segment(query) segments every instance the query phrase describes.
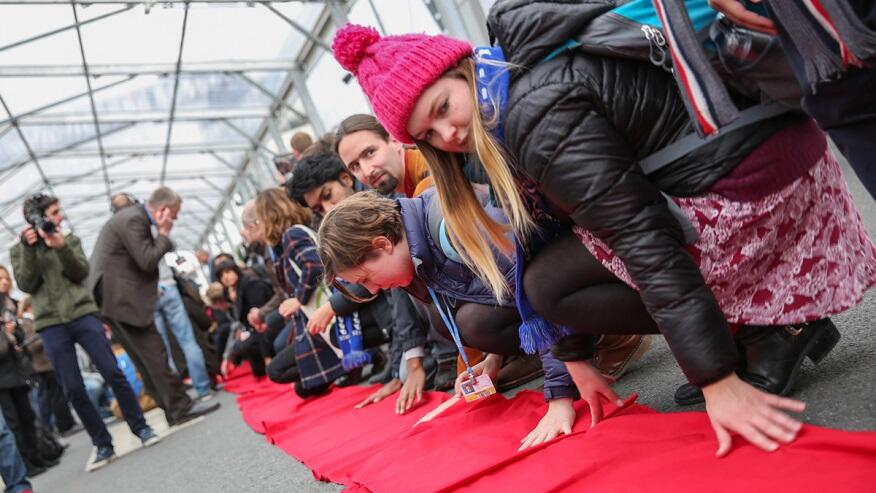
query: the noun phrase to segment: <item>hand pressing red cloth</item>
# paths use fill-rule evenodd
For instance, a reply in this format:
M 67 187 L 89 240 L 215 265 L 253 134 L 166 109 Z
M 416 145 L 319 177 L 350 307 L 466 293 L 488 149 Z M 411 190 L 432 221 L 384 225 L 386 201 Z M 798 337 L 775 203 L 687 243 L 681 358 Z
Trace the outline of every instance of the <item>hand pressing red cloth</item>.
M 857 492 L 871 489 L 876 482 L 876 432 L 847 432 L 806 425 L 792 444 L 783 446 L 773 453 L 766 453 L 736 437 L 733 450 L 726 458 L 715 458 L 716 442 L 706 414 L 699 412 L 684 413 L 640 413 L 623 415 L 604 421 L 591 431 L 556 441 L 530 457 L 483 470 L 481 474 L 460 481 L 454 491 L 555 491 L 742 492 Z
M 770 455 L 739 439 L 729 457 L 716 459 L 717 444 L 706 413 L 657 413 L 647 407 L 634 404 L 617 411 L 590 431 L 590 417 L 585 403 L 577 402 L 578 419 L 572 434 L 534 448 L 516 453 L 520 438 L 528 434 L 546 410 L 540 394 L 525 391 L 512 400 L 489 399 L 459 414 L 439 417 L 380 451 L 380 456 L 361 466 L 352 478 L 363 489 L 377 492 L 470 491 L 658 491 L 687 492 L 792 491 L 797 492 L 858 491 L 876 482 L 876 433 L 853 433 L 806 426 L 795 442 Z
M 734 450 L 725 459 L 714 458 L 717 445 L 706 413 L 658 413 L 644 406 L 632 404 L 620 409 L 609 407 L 606 415 L 614 415 L 589 430 L 590 416 L 584 402 L 574 404 L 579 415 L 572 434 L 522 452 L 516 451 L 522 438 L 533 429 L 547 409 L 540 393 L 525 391 L 510 400 L 498 395 L 473 404 L 458 403 L 431 421 L 412 427 L 419 418 L 449 397 L 445 394 L 427 393 L 427 401 L 406 416 L 395 415 L 393 398 L 359 410 L 352 408 L 375 389 L 356 387 L 332 390 L 329 394 L 303 401 L 287 386 L 262 383 L 249 385 L 249 393 L 237 398 L 246 420 L 257 430 L 265 431 L 269 440 L 309 466 L 316 477 L 348 485 L 350 492 L 517 491 L 650 491 L 696 492 L 783 491 L 824 493 L 839 491 L 864 491 L 876 484 L 876 433 L 836 431 L 807 425 L 793 444 L 781 447 L 776 453 L 765 453 L 736 437 Z
M 461 402 L 433 420 L 406 432 L 390 446 L 384 448 L 353 475 L 352 479 L 370 491 L 414 491 L 425 492 L 440 491 L 459 486 L 489 472 L 499 464 L 522 457 L 532 461 L 547 444 L 517 452 L 521 441 L 536 425 L 548 409 L 541 393 L 525 390 L 510 400 L 498 395 L 470 404 Z M 581 401 L 576 406 L 580 414 L 572 433 L 586 430 L 590 422 L 589 414 L 580 410 L 587 405 Z M 523 482 L 504 491 L 544 491 L 537 488 L 532 489 L 532 482 Z M 616 406 L 606 406 L 607 417 L 617 412 Z M 638 405 L 638 412 L 654 412 Z M 620 412 L 631 412 L 625 409 Z

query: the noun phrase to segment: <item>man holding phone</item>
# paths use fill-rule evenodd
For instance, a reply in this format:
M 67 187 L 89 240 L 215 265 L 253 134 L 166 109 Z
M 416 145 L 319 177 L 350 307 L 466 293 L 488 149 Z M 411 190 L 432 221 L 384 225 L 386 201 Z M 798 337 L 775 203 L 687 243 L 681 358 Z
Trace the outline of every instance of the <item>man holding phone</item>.
M 90 269 L 78 236 L 62 232 L 61 226 L 64 216 L 57 197 L 36 193 L 24 202 L 24 214 L 28 223 L 22 232 L 20 241 L 10 252 L 15 277 L 20 290 L 32 294 L 34 314 L 34 326 L 42 338 L 44 347 L 72 405 L 92 439 L 97 451 L 89 469 L 103 466 L 114 457 L 112 438 L 99 414 L 89 399 L 82 379 L 76 356 L 75 344 L 79 344 L 89 355 L 106 382 L 111 386 L 130 429 L 146 446 L 155 443 L 160 439 L 147 424 L 134 393 L 117 363 L 103 330 L 103 324 L 97 317 L 98 308 L 85 284 Z
M 119 340 L 141 374 L 147 391 L 164 411 L 168 422 L 172 426 L 211 412 L 219 407 L 218 403 L 194 402 L 187 394 L 181 380 L 172 374 L 165 346 L 153 320 L 159 294 L 159 265 L 165 254 L 174 248 L 169 236 L 181 207 L 181 198 L 168 187 L 159 187 L 152 194 L 146 203 L 127 207 L 114 214 L 101 230 L 92 257 L 93 268 L 89 280 L 89 286 L 101 309 L 101 314 L 112 327 L 115 338 Z

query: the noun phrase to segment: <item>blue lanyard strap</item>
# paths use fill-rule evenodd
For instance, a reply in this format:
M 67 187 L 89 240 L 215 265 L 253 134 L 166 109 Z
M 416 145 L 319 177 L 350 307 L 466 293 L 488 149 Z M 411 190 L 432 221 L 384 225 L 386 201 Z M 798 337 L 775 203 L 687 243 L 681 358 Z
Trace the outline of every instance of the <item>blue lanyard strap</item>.
M 439 314 L 444 322 L 450 333 L 471 378 L 474 380 L 475 376 L 467 355 L 463 347 L 459 333 L 459 329 L 455 322 L 454 318 L 450 312 L 445 299 L 443 304 L 439 300 L 434 290 L 428 286 L 429 293 L 436 307 Z

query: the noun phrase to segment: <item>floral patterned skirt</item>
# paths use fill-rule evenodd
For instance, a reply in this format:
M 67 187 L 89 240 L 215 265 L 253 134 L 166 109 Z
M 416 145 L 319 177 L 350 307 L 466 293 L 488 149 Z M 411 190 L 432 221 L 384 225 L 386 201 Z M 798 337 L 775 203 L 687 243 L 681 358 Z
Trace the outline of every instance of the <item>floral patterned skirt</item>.
M 851 198 L 839 165 L 828 149 L 808 173 L 783 189 L 752 202 L 735 202 L 714 193 L 692 198 L 674 198 L 700 232 L 700 239 L 688 248 L 730 323 L 758 325 L 778 325 L 800 323 L 824 318 L 857 305 L 869 287 L 876 283 L 876 249 Z M 584 229 L 574 228 L 583 243 L 605 267 L 630 286 L 636 287 L 621 260 L 600 240 Z

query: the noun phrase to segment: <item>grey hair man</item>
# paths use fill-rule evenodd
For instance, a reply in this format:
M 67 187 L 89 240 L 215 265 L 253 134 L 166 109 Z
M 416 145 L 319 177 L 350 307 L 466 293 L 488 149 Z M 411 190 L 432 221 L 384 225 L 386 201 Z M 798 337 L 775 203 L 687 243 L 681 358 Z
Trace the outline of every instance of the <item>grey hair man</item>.
M 101 309 L 101 313 L 113 328 L 113 333 L 128 353 L 143 378 L 145 387 L 164 411 L 169 425 L 177 424 L 218 409 L 218 403 L 194 402 L 187 394 L 181 380 L 172 374 L 165 346 L 155 324 L 154 318 L 159 294 L 159 266 L 165 254 L 174 249 L 169 236 L 182 205 L 182 199 L 169 187 L 158 187 L 144 204 L 125 208 L 114 214 L 101 230 L 92 255 L 92 270 L 89 276 L 89 285 Z

